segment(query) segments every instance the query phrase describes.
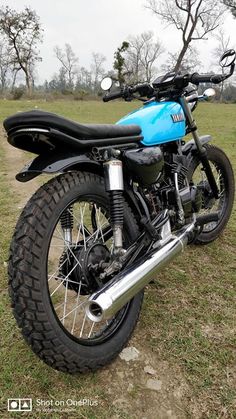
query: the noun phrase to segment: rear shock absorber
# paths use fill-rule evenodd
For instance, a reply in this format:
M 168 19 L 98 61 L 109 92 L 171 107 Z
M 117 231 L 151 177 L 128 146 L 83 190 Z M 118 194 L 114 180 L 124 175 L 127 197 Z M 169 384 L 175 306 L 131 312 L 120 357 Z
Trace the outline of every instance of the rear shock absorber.
M 73 243 L 72 242 L 72 233 L 74 221 L 73 218 L 73 207 L 71 206 L 69 206 L 62 214 L 60 218 L 61 226 L 63 230 L 64 240 L 69 244 Z
M 124 216 L 123 201 L 124 181 L 123 183 L 123 172 L 122 161 L 117 159 L 113 159 L 104 163 L 105 182 L 105 186 L 110 198 L 110 220 L 113 232 L 114 242 L 114 255 L 121 255 L 124 253 L 122 236 L 123 230 L 123 220 Z

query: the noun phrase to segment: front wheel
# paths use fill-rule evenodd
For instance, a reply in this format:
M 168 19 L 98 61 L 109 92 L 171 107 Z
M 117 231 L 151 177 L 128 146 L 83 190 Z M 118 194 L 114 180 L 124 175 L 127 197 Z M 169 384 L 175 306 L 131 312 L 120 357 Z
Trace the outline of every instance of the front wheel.
M 9 264 L 9 289 L 15 316 L 25 338 L 37 355 L 45 362 L 57 370 L 73 373 L 96 369 L 110 362 L 122 349 L 127 342 L 136 324 L 142 303 L 143 292 L 139 293 L 114 316 L 108 320 L 97 323 L 90 321 L 87 317 L 84 309 L 89 297 L 103 286 L 105 280 L 101 280 L 102 266 L 109 262 L 113 244 L 113 236 L 109 218 L 109 201 L 102 178 L 96 174 L 71 172 L 53 179 L 39 189 L 30 200 L 23 211 L 17 224 L 11 246 Z M 137 238 L 139 231 L 134 217 L 128 205 L 124 201 L 124 246 L 128 247 Z
M 211 222 L 205 225 L 195 241 L 196 244 L 206 244 L 215 240 L 223 232 L 230 217 L 233 208 L 235 188 L 234 175 L 230 161 L 224 152 L 216 146 L 209 145 L 205 145 L 209 162 L 219 190 L 219 199 L 215 200 L 212 196 L 210 187 L 203 167 L 197 156 L 193 158 L 189 168 L 188 179 L 202 191 L 202 206 L 199 215 L 208 214 L 217 212 L 219 217 L 218 222 Z

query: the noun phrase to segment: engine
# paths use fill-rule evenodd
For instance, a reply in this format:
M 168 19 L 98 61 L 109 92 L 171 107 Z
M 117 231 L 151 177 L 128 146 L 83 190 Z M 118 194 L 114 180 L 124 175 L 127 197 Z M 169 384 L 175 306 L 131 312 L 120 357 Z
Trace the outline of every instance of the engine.
M 156 146 L 137 149 L 133 150 L 129 150 L 124 153 L 124 164 L 125 168 L 132 173 L 134 181 L 138 183 L 145 192 L 147 199 L 151 206 L 152 212 L 154 215 L 163 209 L 169 208 L 173 224 L 178 221 L 178 214 L 181 207 L 185 219 L 189 218 L 194 213 L 199 212 L 202 206 L 202 190 L 187 181 L 187 176 L 188 172 L 186 155 L 176 154 L 177 150 L 177 146 L 174 142 L 172 151 L 170 149 L 171 145 L 168 145 L 168 149 L 166 150 Z
M 165 161 L 163 178 L 161 182 L 154 185 L 152 187 L 149 191 L 149 200 L 151 201 L 154 212 L 158 212 L 164 208 L 169 208 L 172 219 L 174 225 L 177 220 L 177 215 L 180 208 L 182 207 L 185 219 L 189 218 L 192 214 L 200 211 L 202 207 L 202 188 L 194 185 L 191 181 L 189 184 L 187 176 L 188 172 L 186 157 L 179 155 L 171 155 L 171 162 Z

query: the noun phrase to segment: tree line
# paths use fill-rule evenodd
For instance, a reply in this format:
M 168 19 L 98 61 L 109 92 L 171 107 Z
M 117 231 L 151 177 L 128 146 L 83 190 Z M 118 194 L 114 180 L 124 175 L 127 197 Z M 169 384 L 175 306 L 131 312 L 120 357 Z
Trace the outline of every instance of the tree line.
M 165 51 L 160 39 L 151 31 L 142 32 L 141 34 L 129 36 L 117 49 L 114 53 L 113 67 L 108 73 L 105 69 L 106 57 L 100 52 L 93 52 L 91 56 L 91 63 L 90 68 L 80 67 L 79 58 L 67 42 L 63 47 L 56 45 L 53 52 L 60 65 L 59 71 L 50 79 L 40 86 L 36 84 L 37 63 L 41 61 L 39 46 L 43 41 L 43 30 L 40 19 L 35 10 L 27 6 L 20 12 L 7 6 L 1 7 L 0 14 L 0 93 L 19 91 L 17 87 L 23 76 L 25 81 L 21 87 L 23 93 L 24 87 L 29 96 L 36 90 L 46 92 L 59 92 L 63 94 L 72 94 L 78 93 L 81 98 L 87 94 L 99 94 L 101 78 L 108 74 L 121 86 L 125 83 L 133 84 L 144 81 L 151 82 L 158 72 L 165 71 L 197 71 L 199 66 L 199 60 L 197 48 L 198 43 L 207 40 L 208 35 L 212 32 L 217 40 L 217 46 L 212 55 L 212 61 L 218 58 L 224 50 L 230 47 L 230 39 L 226 37 L 222 29 L 223 17 L 226 11 L 230 11 L 236 18 L 236 0 L 179 0 L 146 0 L 145 7 L 164 22 L 174 27 L 181 35 L 181 46 L 179 51 L 168 54 L 164 65 L 157 67 L 159 59 Z M 219 95 L 221 99 L 236 101 L 236 87 L 227 85 L 220 86 Z

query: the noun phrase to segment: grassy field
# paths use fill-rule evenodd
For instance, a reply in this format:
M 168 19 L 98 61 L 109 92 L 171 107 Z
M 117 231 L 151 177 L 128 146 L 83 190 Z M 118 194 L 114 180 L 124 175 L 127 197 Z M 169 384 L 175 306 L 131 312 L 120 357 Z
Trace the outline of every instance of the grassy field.
M 80 400 L 86 398 L 99 401 L 96 407 L 91 406 L 77 407 L 74 412 L 51 412 L 49 417 L 56 418 L 76 417 L 81 418 L 207 418 L 236 418 L 236 298 L 236 213 L 235 208 L 230 222 L 222 237 L 207 247 L 190 246 L 184 254 L 162 272 L 154 284 L 148 286 L 140 320 L 131 343 L 141 352 L 141 359 L 134 364 L 125 364 L 119 359 L 110 366 L 94 374 L 73 376 L 65 375 L 49 368 L 34 355 L 22 339 L 11 312 L 7 289 L 6 264 L 9 244 L 13 228 L 19 213 L 18 204 L 21 198 L 20 186 L 18 194 L 10 189 L 9 184 L 6 150 L 2 142 L 7 140 L 1 136 L 0 141 L 0 211 L 1 215 L 0 232 L 0 314 L 1 321 L 0 342 L 0 353 L 1 367 L 0 376 L 1 418 L 9 417 L 6 407 L 8 398 L 25 397 L 33 397 L 34 407 L 37 399 L 50 400 Z M 29 110 L 35 107 L 60 114 L 81 122 L 111 123 L 138 105 L 119 102 L 105 105 L 99 102 L 20 102 L 0 101 L 0 120 L 17 111 Z M 195 116 L 202 134 L 212 133 L 213 143 L 225 149 L 236 169 L 236 105 L 201 104 L 196 112 Z M 163 384 L 160 394 L 146 389 L 143 369 L 147 361 L 152 365 Z M 46 413 L 41 410 L 34 409 L 30 417 L 43 418 Z

